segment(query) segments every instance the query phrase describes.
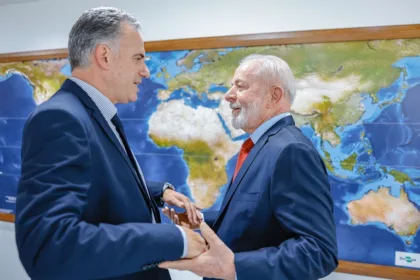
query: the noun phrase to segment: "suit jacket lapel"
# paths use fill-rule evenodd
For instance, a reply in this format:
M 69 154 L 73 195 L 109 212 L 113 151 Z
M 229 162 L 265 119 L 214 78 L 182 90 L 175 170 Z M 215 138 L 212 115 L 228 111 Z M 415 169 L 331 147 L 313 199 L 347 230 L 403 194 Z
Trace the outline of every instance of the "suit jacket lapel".
M 262 148 L 266 143 L 266 139 L 260 139 L 250 152 L 247 157 L 240 169 L 234 181 L 233 182 L 231 178 L 230 184 L 223 200 L 221 207 L 219 211 L 219 214 L 215 222 L 215 225 L 219 219 L 222 215 L 222 214 L 229 203 L 233 195 L 236 191 L 239 185 L 250 166 L 251 164 L 259 153 Z M 233 173 L 232 176 L 233 178 Z
M 129 167 L 141 189 L 142 189 L 142 184 L 136 173 L 132 164 L 127 154 L 120 143 L 115 134 L 112 130 L 102 114 L 99 109 L 93 101 L 87 94 L 84 90 L 71 80 L 67 79 L 63 84 L 61 88 L 66 91 L 74 94 L 83 102 L 86 107 L 90 109 L 91 114 L 101 127 L 104 131 L 107 136 L 118 150 L 124 159 L 128 167 Z M 146 193 L 144 193 L 145 197 L 148 197 Z
M 259 154 L 261 150 L 269 140 L 270 136 L 275 134 L 279 132 L 282 128 L 288 125 L 294 124 L 293 118 L 291 116 L 287 116 L 279 121 L 275 124 L 265 133 L 261 137 L 256 144 L 252 149 L 241 167 L 234 181 L 233 182 L 231 178 L 231 182 L 223 200 L 221 207 L 219 211 L 219 214 L 215 221 L 214 225 L 216 226 L 218 221 L 223 217 L 223 213 L 226 209 L 243 178 L 258 154 Z

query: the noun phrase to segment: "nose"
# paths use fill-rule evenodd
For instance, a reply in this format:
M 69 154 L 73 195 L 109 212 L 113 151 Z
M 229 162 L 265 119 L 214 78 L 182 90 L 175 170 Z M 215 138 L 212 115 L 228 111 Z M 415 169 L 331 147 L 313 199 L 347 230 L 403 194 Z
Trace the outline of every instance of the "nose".
M 139 74 L 141 77 L 148 78 L 150 77 L 150 72 L 146 64 L 145 63 L 143 68 L 142 66 L 142 68 L 139 72 Z
M 235 103 L 236 101 L 236 93 L 234 89 L 234 87 L 230 87 L 232 88 L 225 94 L 225 100 L 231 103 Z

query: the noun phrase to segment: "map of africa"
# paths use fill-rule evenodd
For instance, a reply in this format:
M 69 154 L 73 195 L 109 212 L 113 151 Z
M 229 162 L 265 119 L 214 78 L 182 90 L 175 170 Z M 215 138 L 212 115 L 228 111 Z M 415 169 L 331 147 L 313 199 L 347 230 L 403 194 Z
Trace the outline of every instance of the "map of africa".
M 207 209 L 219 209 L 241 145 L 247 135 L 231 126 L 229 104 L 223 99 L 239 61 L 249 53 L 275 54 L 288 62 L 295 74 L 298 90 L 292 113 L 298 126 L 317 148 L 327 166 L 332 189 L 340 259 L 344 260 L 385 265 L 395 265 L 395 251 L 419 253 L 420 239 L 420 151 L 420 39 L 379 41 L 233 48 L 149 53 L 148 66 L 151 72 L 151 79 L 145 79 L 140 86 L 139 99 L 135 103 L 117 106 L 130 143 L 147 179 L 171 182 L 183 193 Z M 26 118 L 35 107 L 49 98 L 71 72 L 67 58 L 19 63 L 0 64 L 0 211 L 14 213 L 15 198 L 20 169 L 21 134 Z

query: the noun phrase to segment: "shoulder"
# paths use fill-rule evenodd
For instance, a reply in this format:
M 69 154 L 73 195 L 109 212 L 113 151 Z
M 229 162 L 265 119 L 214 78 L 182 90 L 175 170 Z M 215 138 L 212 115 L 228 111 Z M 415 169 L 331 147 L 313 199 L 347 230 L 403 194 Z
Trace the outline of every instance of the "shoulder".
M 51 98 L 37 106 L 33 112 L 29 115 L 27 122 L 29 123 L 35 120 L 40 117 L 44 117 L 46 122 L 57 122 L 63 118 L 68 119 L 80 120 L 87 116 L 87 112 L 83 104 L 78 97 L 69 92 L 61 90 L 54 94 Z
M 83 130 L 85 134 L 88 130 L 87 124 L 89 117 L 88 113 L 82 102 L 72 93 L 64 91 L 57 91 L 51 98 L 37 106 L 33 112 L 27 118 L 24 128 L 24 134 L 42 133 L 43 132 L 47 133 L 53 129 L 65 129 L 69 128 L 79 130 Z
M 303 164 L 314 164 L 318 165 L 323 166 L 323 160 L 321 156 L 318 151 L 308 137 L 305 136 L 300 129 L 293 125 L 285 127 L 277 133 L 270 138 L 271 146 L 270 144 L 272 150 L 276 150 L 278 155 L 276 160 L 277 164 L 283 163 L 284 165 L 285 162 L 291 164 L 299 160 Z
M 289 125 L 280 130 L 275 134 L 272 135 L 269 140 L 270 146 L 280 151 L 287 150 L 287 151 L 296 150 L 300 150 L 309 152 L 313 152 L 318 153 L 312 142 L 304 135 L 300 129 L 293 125 Z
M 34 114 L 51 111 L 64 111 L 70 114 L 77 115 L 84 111 L 86 111 L 84 106 L 80 99 L 75 95 L 70 92 L 61 90 L 56 93 L 49 99 L 41 104 L 34 110 Z

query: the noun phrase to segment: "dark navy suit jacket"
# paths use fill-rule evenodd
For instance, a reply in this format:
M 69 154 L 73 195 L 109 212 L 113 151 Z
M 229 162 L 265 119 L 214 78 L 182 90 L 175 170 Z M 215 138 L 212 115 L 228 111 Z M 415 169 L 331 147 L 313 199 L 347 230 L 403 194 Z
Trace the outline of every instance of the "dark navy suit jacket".
M 18 187 L 16 207 L 16 238 L 20 260 L 29 275 L 32 279 L 122 279 L 126 280 L 133 279 L 170 280 L 169 271 L 155 267 L 158 262 L 179 259 L 183 252 L 183 239 L 180 230 L 173 225 L 163 224 L 153 224 L 151 212 L 140 189 L 141 182 L 133 169 L 128 157 L 101 113 L 92 100 L 74 81 L 66 80 L 60 90 L 47 101 L 38 106 L 28 119 L 23 134 L 21 176 Z M 155 211 L 160 201 L 163 185 L 150 183 L 149 191 L 156 199 L 153 204 Z M 156 216 L 157 223 L 161 222 L 160 217 Z
M 333 204 L 326 170 L 323 161 L 312 144 L 295 125 L 292 117 L 288 116 L 275 123 L 255 144 L 241 168 L 235 180 L 228 188 L 219 212 L 204 212 L 206 222 L 210 224 L 218 235 L 235 254 L 235 265 L 238 280 L 264 280 L 273 279 L 296 280 L 310 280 L 325 277 L 337 267 L 336 231 L 333 216 Z

